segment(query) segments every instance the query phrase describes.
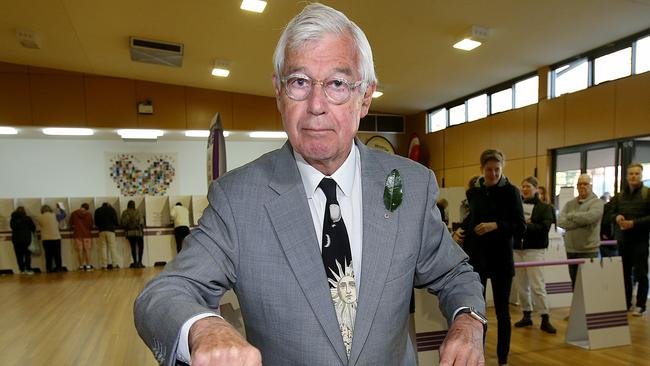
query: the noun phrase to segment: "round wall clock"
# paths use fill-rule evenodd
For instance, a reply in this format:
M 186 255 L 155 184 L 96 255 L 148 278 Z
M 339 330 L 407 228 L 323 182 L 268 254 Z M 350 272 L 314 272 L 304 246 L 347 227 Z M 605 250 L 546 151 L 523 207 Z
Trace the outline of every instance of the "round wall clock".
M 393 145 L 386 138 L 382 136 L 377 135 L 370 138 L 366 141 L 366 145 L 371 148 L 381 151 L 388 152 L 386 153 L 394 154 L 395 152 Z

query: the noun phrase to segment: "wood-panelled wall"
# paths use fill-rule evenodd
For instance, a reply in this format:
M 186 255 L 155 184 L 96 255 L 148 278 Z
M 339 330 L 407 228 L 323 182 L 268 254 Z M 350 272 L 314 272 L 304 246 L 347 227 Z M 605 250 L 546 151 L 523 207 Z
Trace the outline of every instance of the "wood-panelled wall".
M 219 111 L 226 130 L 264 130 L 277 131 L 282 130 L 282 123 L 273 98 L 129 79 L 100 76 L 0 62 L 0 125 L 117 128 L 208 129 L 210 120 Z M 137 103 L 151 99 L 154 109 L 154 115 L 137 114 Z
M 629 137 L 650 135 L 650 72 L 609 82 L 557 98 L 541 100 L 538 104 L 496 114 L 477 121 L 455 126 L 430 134 L 425 134 L 426 112 L 407 117 L 407 134 L 417 132 L 422 142 L 423 163 L 435 171 L 439 185 L 447 187 L 464 186 L 473 175 L 479 175 L 479 157 L 482 151 L 488 148 L 497 148 L 504 152 L 506 159 L 505 174 L 516 186 L 527 176 L 535 174 L 542 184 L 548 186 L 550 181 L 550 151 L 557 148 Z

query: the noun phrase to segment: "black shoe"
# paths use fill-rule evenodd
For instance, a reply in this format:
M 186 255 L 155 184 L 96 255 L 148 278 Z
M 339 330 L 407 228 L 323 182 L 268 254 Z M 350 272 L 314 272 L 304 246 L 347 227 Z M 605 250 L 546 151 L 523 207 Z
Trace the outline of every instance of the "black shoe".
M 534 325 L 533 324 L 533 322 L 531 318 L 531 312 L 529 311 L 525 311 L 524 310 L 522 319 L 514 324 L 515 328 L 520 328 L 530 326 Z
M 543 314 L 542 316 L 542 320 L 540 328 L 543 331 L 550 334 L 556 334 L 557 332 L 556 328 L 553 327 L 550 322 L 548 314 Z
M 112 270 L 113 269 L 113 265 L 112 264 L 108 264 L 107 267 L 108 270 Z
M 129 268 L 137 268 L 137 264 L 135 263 L 131 263 L 129 266 Z

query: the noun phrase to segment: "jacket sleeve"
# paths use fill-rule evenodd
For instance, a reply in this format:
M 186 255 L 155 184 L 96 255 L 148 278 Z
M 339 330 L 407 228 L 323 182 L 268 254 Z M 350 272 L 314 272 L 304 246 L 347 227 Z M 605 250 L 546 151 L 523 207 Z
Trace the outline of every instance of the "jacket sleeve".
M 478 276 L 468 262 L 468 258 L 461 248 L 455 243 L 441 219 L 439 210 L 435 207 L 438 194 L 438 189 L 435 177 L 431 171 L 430 173 L 426 205 L 421 236 L 420 253 L 417 260 L 415 272 L 414 286 L 418 288 L 426 287 L 428 291 L 438 296 L 440 309 L 450 325 L 453 320 L 452 317 L 455 311 L 462 307 L 474 307 L 481 312 L 485 312 L 485 304 L 482 294 L 482 287 Z
M 593 224 L 601 221 L 604 209 L 604 203 L 599 199 L 594 199 L 592 203 L 589 206 L 587 210 L 583 211 L 578 211 L 574 212 L 571 216 L 572 220 L 579 226 L 585 226 Z
M 566 230 L 570 230 L 579 227 L 574 221 L 569 218 L 569 202 L 567 202 L 562 209 L 560 213 L 557 218 L 557 226 L 562 228 Z
M 235 219 L 226 194 L 217 181 L 211 184 L 208 196 L 209 204 L 204 211 L 197 228 L 185 239 L 183 250 L 170 262 L 165 267 L 164 271 L 148 283 L 135 301 L 134 308 L 135 325 L 140 336 L 151 350 L 160 364 L 172 366 L 176 364 L 176 355 L 181 326 L 196 314 L 217 312 L 220 299 L 226 291 L 234 286 L 237 280 L 237 265 L 239 261 L 239 247 Z
M 35 232 L 36 231 L 36 227 L 33 221 L 30 217 L 27 217 L 28 223 L 29 228 L 31 232 Z
M 552 206 L 543 204 L 539 204 L 535 207 L 540 209 L 539 215 L 534 215 L 535 221 L 527 224 L 526 231 L 535 234 L 540 234 L 548 233 L 550 229 L 551 225 L 553 221 L 553 217 Z

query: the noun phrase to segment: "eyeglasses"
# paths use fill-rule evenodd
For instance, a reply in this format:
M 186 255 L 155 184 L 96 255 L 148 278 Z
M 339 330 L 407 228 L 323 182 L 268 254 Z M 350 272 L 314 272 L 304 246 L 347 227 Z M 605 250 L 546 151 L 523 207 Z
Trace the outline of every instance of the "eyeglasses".
M 351 83 L 343 79 L 335 78 L 323 80 L 314 80 L 305 75 L 299 74 L 292 74 L 281 79 L 285 87 L 285 94 L 291 99 L 297 101 L 303 101 L 309 98 L 314 89 L 314 85 L 321 85 L 328 100 L 332 103 L 338 105 L 345 103 L 350 98 L 352 90 L 356 89 L 365 82 L 359 81 Z

